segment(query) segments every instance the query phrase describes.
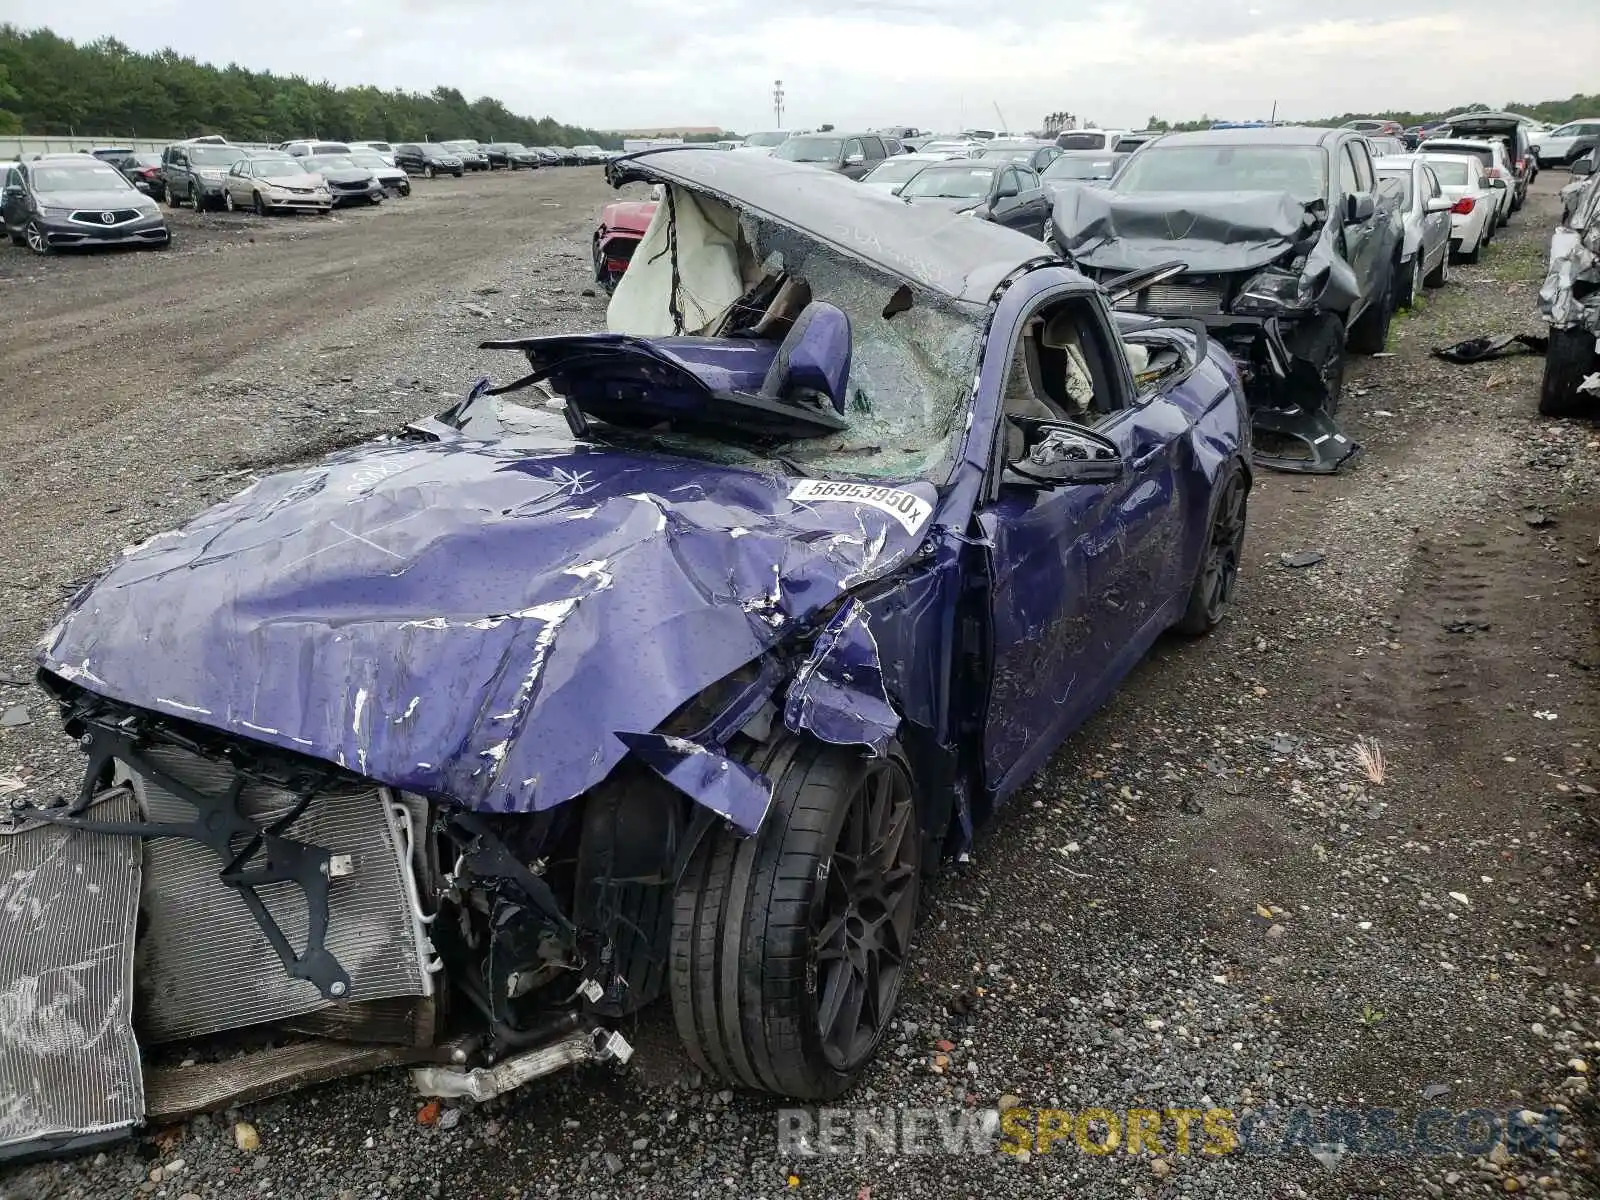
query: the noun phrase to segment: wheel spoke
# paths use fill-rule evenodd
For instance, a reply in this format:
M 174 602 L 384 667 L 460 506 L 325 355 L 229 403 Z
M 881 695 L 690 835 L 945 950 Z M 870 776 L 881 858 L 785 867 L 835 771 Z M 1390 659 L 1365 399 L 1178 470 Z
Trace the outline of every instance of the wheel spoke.
M 849 973 L 849 982 L 836 1019 L 836 1033 L 843 1035 L 836 1042 L 840 1049 L 853 1058 L 857 1033 L 860 1028 L 865 991 L 861 974 L 852 969 Z
M 826 973 L 822 996 L 818 1010 L 818 1018 L 820 1033 L 825 1041 L 832 1041 L 836 1025 L 843 1010 L 855 973 L 848 963 L 840 962 Z
M 863 1008 L 866 1029 L 871 1033 L 875 1033 L 881 1023 L 884 998 L 881 993 L 882 973 L 880 969 L 879 955 L 875 953 L 868 953 L 862 980 Z
M 874 847 L 873 860 L 880 872 L 889 873 L 900 861 L 904 840 L 911 821 L 912 806 L 908 801 L 894 805 L 886 833 L 880 842 Z
M 845 925 L 845 913 L 839 912 L 831 918 L 818 934 L 816 941 L 818 949 L 817 957 L 819 961 L 842 959 L 846 952 Z

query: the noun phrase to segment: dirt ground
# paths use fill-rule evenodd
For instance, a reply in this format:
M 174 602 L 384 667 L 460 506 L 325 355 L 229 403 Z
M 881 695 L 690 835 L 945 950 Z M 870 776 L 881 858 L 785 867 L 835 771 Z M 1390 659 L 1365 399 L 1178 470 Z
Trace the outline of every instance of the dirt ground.
M 1590 1075 L 1600 1053 L 1596 838 L 1600 433 L 1593 424 L 1538 419 L 1536 357 L 1451 367 L 1428 351 L 1472 334 L 1539 330 L 1534 301 L 1563 175 L 1550 172 L 1484 258 L 1395 324 L 1387 355 L 1354 364 L 1341 418 L 1367 452 L 1340 477 L 1257 476 L 1237 607 L 1223 627 L 1202 642 L 1164 644 L 1014 802 L 967 863 L 933 888 L 896 1030 L 846 1105 L 887 1106 L 1187 1107 L 1273 1114 L 1364 1105 L 1396 1108 L 1404 1126 L 1422 1109 L 1555 1110 L 1562 1143 L 1522 1155 L 1365 1153 L 1326 1125 L 1280 1154 L 1090 1155 L 1067 1143 L 1034 1155 L 780 1156 L 775 1103 L 720 1090 L 691 1071 L 660 1008 L 629 1032 L 640 1049 L 628 1072 L 561 1075 L 428 1127 L 403 1072 L 344 1082 L 142 1136 L 103 1155 L 0 1171 L 0 1197 L 191 1197 L 847 1196 L 1297 1197 L 1600 1196 Z M 479 375 L 513 368 L 474 348 L 484 336 L 597 328 L 605 310 L 589 290 L 588 230 L 608 194 L 596 169 L 419 182 L 412 198 L 330 219 L 177 213 L 173 252 L 48 258 L 0 250 L 0 410 L 9 431 L 0 484 L 0 715 L 23 708 L 26 722 L 0 726 L 0 772 L 42 797 L 75 787 L 80 760 L 30 681 L 32 648 L 77 584 L 128 544 L 178 523 L 255 472 L 355 441 L 449 402 Z M 261 1149 L 235 1149 L 233 1120 L 253 1122 Z M 1357 742 L 1382 753 L 1381 783 L 1356 760 Z

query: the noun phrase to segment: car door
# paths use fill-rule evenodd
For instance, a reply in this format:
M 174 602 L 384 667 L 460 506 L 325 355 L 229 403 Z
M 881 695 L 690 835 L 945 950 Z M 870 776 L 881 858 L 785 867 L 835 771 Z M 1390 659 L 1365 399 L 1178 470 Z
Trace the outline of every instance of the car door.
M 1419 179 L 1417 191 L 1423 198 L 1423 242 L 1425 267 L 1431 271 L 1447 253 L 1451 226 L 1451 216 L 1448 206 L 1450 202 L 1443 194 L 1443 190 L 1433 169 L 1425 163 L 1418 163 L 1416 169 Z M 1438 206 L 1440 211 L 1429 211 Z
M 1021 207 L 1018 177 L 1014 167 L 1007 165 L 993 172 L 988 207 L 991 221 L 1009 228 L 1019 228 L 1026 222 L 1027 214 Z
M 0 181 L 0 216 L 8 230 L 20 230 L 25 219 L 23 211 L 24 194 L 20 167 L 9 167 Z
M 1027 214 L 1027 219 L 1017 227 L 1032 237 L 1043 238 L 1046 221 L 1053 209 L 1048 194 L 1036 172 L 1026 166 L 1015 166 L 1014 170 L 1018 180 L 1019 190 L 1019 209 Z
M 1377 260 L 1379 250 L 1375 199 L 1371 183 L 1360 175 L 1355 139 L 1346 139 L 1335 153 L 1339 209 L 1346 259 L 1355 273 L 1362 296 L 1362 307 L 1378 300 L 1377 292 L 1381 281 L 1381 266 Z M 1361 314 L 1353 309 L 1349 316 L 1352 322 Z M 1365 204 L 1365 212 L 1356 207 Z
M 839 171 L 847 177 L 859 180 L 866 170 L 866 152 L 861 138 L 850 138 L 842 145 Z
M 242 206 L 250 203 L 252 199 L 249 189 L 249 179 L 252 168 L 251 161 L 242 159 L 231 166 L 224 180 L 224 186 L 229 200 L 236 206 Z
M 1005 792 L 1027 777 L 1058 742 L 1094 710 L 1167 625 L 1181 580 L 1172 555 L 1184 546 L 1185 491 L 1175 476 L 1176 454 L 1191 421 L 1183 409 L 1160 394 L 1135 404 L 1132 377 L 1102 295 L 1059 289 L 1014 317 L 1007 342 L 991 338 L 991 346 L 1010 345 L 1010 359 L 1000 402 L 1012 411 L 1015 373 L 1029 371 L 1028 327 L 1038 315 L 1048 335 L 1059 316 L 1069 316 L 1093 382 L 1093 409 L 1080 415 L 1051 402 L 1046 407 L 1113 441 L 1125 465 L 1121 478 L 1111 483 L 1045 489 L 1006 483 L 1007 438 L 1000 435 L 991 464 L 991 485 L 976 518 L 988 553 L 991 670 L 983 752 L 989 790 Z

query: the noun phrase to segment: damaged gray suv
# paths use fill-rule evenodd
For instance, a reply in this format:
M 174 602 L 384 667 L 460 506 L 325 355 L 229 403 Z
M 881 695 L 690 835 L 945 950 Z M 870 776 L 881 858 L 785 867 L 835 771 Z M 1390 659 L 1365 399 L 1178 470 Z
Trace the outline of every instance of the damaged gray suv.
M 1169 134 L 1136 150 L 1107 187 L 1067 186 L 1058 188 L 1050 241 L 1068 260 L 1104 284 L 1126 273 L 1171 263 L 1176 269 L 1118 305 L 1126 311 L 1199 321 L 1232 352 L 1246 383 L 1257 431 L 1269 436 L 1255 447 L 1257 462 L 1276 469 L 1320 473 L 1333 472 L 1360 449 L 1333 423 L 1342 392 L 1346 350 L 1368 354 L 1383 351 L 1388 334 L 1403 245 L 1401 184 L 1377 176 L 1365 136 L 1348 129 L 1252 127 Z

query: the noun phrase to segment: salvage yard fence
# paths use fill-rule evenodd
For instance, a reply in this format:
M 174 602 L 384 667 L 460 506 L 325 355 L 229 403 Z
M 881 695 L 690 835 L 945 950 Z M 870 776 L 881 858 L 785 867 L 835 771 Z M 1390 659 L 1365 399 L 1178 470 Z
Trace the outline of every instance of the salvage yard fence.
M 0 137 L 0 160 L 20 160 L 35 154 L 48 153 L 85 152 L 100 147 L 125 147 L 133 151 L 159 153 L 168 146 L 185 139 L 177 137 L 155 139 L 149 138 L 88 137 L 51 135 L 47 136 L 34 136 Z M 268 149 L 267 144 L 252 142 L 229 142 L 233 146 L 247 150 Z

